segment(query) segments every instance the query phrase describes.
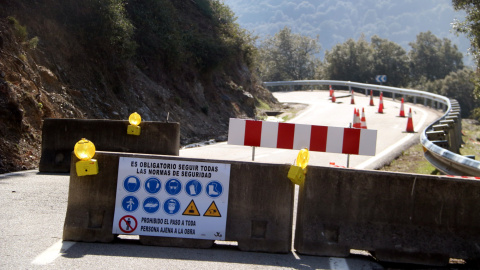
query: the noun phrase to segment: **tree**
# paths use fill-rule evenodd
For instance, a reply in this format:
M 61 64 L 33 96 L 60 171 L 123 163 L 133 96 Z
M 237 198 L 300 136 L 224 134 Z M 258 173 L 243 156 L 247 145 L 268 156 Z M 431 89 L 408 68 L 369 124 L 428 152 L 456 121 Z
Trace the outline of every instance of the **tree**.
M 274 81 L 297 80 L 314 79 L 315 75 L 316 67 L 320 64 L 320 60 L 316 56 L 320 50 L 320 46 L 315 39 L 297 34 L 293 34 L 290 28 L 285 27 L 273 36 L 268 38 L 262 42 L 259 48 L 259 53 L 260 75 L 263 81 Z
M 373 73 L 377 75 L 387 75 L 389 85 L 396 86 L 404 86 L 408 84 L 409 64 L 409 60 L 406 51 L 399 45 L 386 39 L 382 39 L 376 35 L 371 38 L 371 43 L 373 47 L 374 71 Z
M 423 32 L 418 35 L 416 41 L 408 44 L 413 48 L 409 51 L 411 75 L 413 80 L 418 81 L 423 77 L 430 81 L 443 78 L 451 72 L 458 70 L 463 68 L 462 53 L 458 51 L 457 45 L 451 45 L 451 41 L 446 38 L 442 40 L 438 38 L 429 31 L 427 32 Z
M 336 80 L 341 80 L 361 82 L 369 83 L 374 81 L 375 76 L 373 71 L 374 67 L 374 60 L 373 56 L 374 52 L 372 46 L 362 37 L 357 42 L 352 39 L 347 40 L 345 43 L 337 45 L 325 53 L 325 75 L 327 79 Z
M 452 72 L 443 79 L 425 82 L 425 83 L 416 87 L 418 89 L 423 89 L 429 92 L 440 94 L 457 100 L 461 106 L 462 117 L 470 117 L 473 111 L 479 104 L 479 103 L 474 94 L 475 82 L 475 72 L 469 68 L 463 68 L 463 69 Z
M 467 14 L 464 22 L 457 21 L 453 24 L 453 28 L 459 33 L 466 34 L 470 41 L 471 45 L 470 51 L 474 55 L 478 67 L 480 62 L 479 54 L 480 42 L 480 2 L 475 0 L 452 0 L 452 3 L 455 10 L 464 10 Z

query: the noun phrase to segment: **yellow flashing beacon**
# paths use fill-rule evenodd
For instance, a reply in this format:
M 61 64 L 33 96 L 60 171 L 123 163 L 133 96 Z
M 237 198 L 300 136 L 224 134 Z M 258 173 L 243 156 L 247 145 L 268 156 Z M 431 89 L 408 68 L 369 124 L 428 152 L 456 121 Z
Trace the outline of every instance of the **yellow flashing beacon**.
M 98 174 L 98 164 L 96 159 L 92 159 L 95 154 L 95 145 L 90 141 L 84 138 L 76 143 L 74 149 L 74 153 L 80 161 L 76 162 L 76 168 L 77 176 L 95 175 Z
M 310 156 L 309 155 L 308 149 L 304 149 L 300 150 L 296 160 L 296 165 L 291 165 L 291 166 L 288 173 L 288 177 L 294 184 L 301 185 L 304 183 L 306 171 L 307 171 L 306 168 L 308 164 Z
M 134 112 L 129 117 L 129 122 L 130 124 L 127 129 L 127 134 L 131 135 L 135 135 L 139 136 L 140 134 L 141 129 L 139 125 L 140 125 L 141 121 L 141 117 L 138 113 Z

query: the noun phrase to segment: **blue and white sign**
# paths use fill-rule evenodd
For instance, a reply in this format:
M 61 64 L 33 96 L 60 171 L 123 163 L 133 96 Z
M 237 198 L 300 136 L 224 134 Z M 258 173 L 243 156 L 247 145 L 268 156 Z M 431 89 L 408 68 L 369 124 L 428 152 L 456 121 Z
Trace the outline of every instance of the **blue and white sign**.
M 225 240 L 230 174 L 230 164 L 159 159 L 120 157 L 119 162 L 114 219 L 111 233 L 122 234 L 212 240 Z
M 188 195 L 195 197 L 199 195 L 202 191 L 202 187 L 201 183 L 197 180 L 191 180 L 189 181 L 188 181 L 185 187 L 185 189 Z
M 158 199 L 154 197 L 147 197 L 144 201 L 143 203 L 143 207 L 144 211 L 150 214 L 157 212 L 160 206 L 160 203 Z
M 208 196 L 212 198 L 216 198 L 222 195 L 223 189 L 223 188 L 220 182 L 216 181 L 212 181 L 208 183 L 206 187 L 206 192 Z
M 126 191 L 131 192 L 137 192 L 140 187 L 140 181 L 138 177 L 134 176 L 129 176 L 125 178 L 123 185 Z
M 177 179 L 173 178 L 173 179 L 168 180 L 165 185 L 166 192 L 171 195 L 176 195 L 180 193 L 182 189 L 182 183 Z
M 152 178 L 148 178 L 145 182 L 145 189 L 148 193 L 153 194 L 157 193 L 160 191 L 161 187 L 161 182 L 158 178 L 154 177 L 150 177 Z
M 169 199 L 165 201 L 163 209 L 164 209 L 165 213 L 166 213 L 169 215 L 173 215 L 177 214 L 180 209 L 180 203 L 177 199 L 173 198 L 169 198 Z
M 376 81 L 377 82 L 382 83 L 386 83 L 387 81 L 387 75 L 378 75 L 375 77 Z
M 125 211 L 130 212 L 131 212 L 135 211 L 138 207 L 138 199 L 134 196 L 127 196 L 123 199 L 122 203 L 122 207 Z

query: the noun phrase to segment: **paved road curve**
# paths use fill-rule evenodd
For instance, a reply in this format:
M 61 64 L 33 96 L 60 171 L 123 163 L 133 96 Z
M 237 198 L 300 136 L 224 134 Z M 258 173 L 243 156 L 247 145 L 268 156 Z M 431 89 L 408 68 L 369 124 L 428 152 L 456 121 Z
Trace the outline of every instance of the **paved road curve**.
M 347 92 L 336 92 L 336 96 L 345 96 L 337 99 L 335 104 L 329 100 L 328 91 L 298 91 L 294 92 L 275 92 L 275 97 L 281 102 L 303 103 L 309 105 L 305 110 L 301 112 L 293 119 L 288 122 L 294 123 L 329 126 L 348 127 L 353 118 L 353 108 L 365 108 L 366 119 L 368 128 L 378 130 L 376 157 L 352 155 L 350 159 L 350 167 L 362 169 L 374 169 L 390 161 L 399 153 L 413 143 L 419 142 L 419 133 L 405 133 L 407 119 L 398 117 L 400 109 L 400 102 L 384 98 L 384 114 L 378 114 L 378 99 L 375 98 L 375 106 L 369 106 L 369 98 L 362 94 L 355 94 L 355 105 L 350 105 L 350 96 L 347 96 Z M 229 145 L 224 143 L 204 147 L 180 150 L 180 156 L 186 157 L 252 161 L 252 147 Z M 270 148 L 255 148 L 255 162 L 280 163 L 293 163 L 299 150 L 290 150 Z M 441 116 L 441 112 L 422 105 L 405 104 L 405 111 L 412 107 L 413 121 L 416 131 L 421 131 L 427 126 Z M 329 153 L 311 152 L 309 165 L 329 166 L 330 162 L 346 167 L 347 155 Z
M 276 269 L 383 269 L 383 267 L 368 256 L 353 256 L 347 259 L 326 257 L 302 256 L 293 252 L 289 254 L 276 254 L 245 252 L 238 251 L 235 246 L 221 244 L 212 249 L 190 249 L 143 246 L 137 244 L 135 239 L 123 239 L 111 244 L 62 242 L 62 231 L 66 211 L 69 176 L 64 174 L 42 174 L 35 170 L 24 172 L 0 175 L 0 269 L 138 269 Z M 305 102 L 312 105 L 293 121 L 300 123 L 343 126 L 347 126 L 352 116 L 353 106 L 349 105 L 349 99 L 339 99 L 338 104 L 331 104 L 328 100 L 325 92 L 297 92 L 275 94 L 280 101 L 287 101 Z M 386 115 L 375 115 L 376 108 L 365 106 L 369 128 L 379 129 L 378 154 L 408 135 L 401 132 L 405 127 L 406 119 L 394 117 L 398 112 L 398 103 L 385 101 Z M 180 151 L 182 156 L 202 155 L 201 158 L 224 158 L 242 160 L 251 160 L 251 151 L 250 147 L 220 145 Z M 298 151 L 258 148 L 256 158 L 261 162 L 292 162 Z M 311 164 L 325 165 L 332 160 L 343 166 L 346 156 L 321 153 L 312 154 Z M 429 109 L 418 106 L 415 110 L 414 123 L 420 122 Z M 358 167 L 371 157 L 352 158 L 352 164 Z M 368 104 L 368 99 L 357 97 L 357 103 Z M 432 121 L 435 116 L 425 116 L 425 124 Z

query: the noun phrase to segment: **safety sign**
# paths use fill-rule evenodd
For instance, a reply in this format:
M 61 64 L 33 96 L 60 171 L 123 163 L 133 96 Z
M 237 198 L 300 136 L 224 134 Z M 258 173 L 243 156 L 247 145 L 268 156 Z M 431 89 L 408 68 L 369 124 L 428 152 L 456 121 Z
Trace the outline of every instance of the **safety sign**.
M 133 232 L 136 228 L 138 223 L 137 222 L 137 221 L 134 216 L 128 215 L 121 218 L 118 225 L 119 225 L 120 230 L 125 233 L 129 233 Z
M 123 234 L 218 240 L 225 240 L 225 232 L 227 215 L 230 172 L 230 164 L 153 159 L 121 157 L 119 161 L 116 201 L 112 233 L 117 234 Z

